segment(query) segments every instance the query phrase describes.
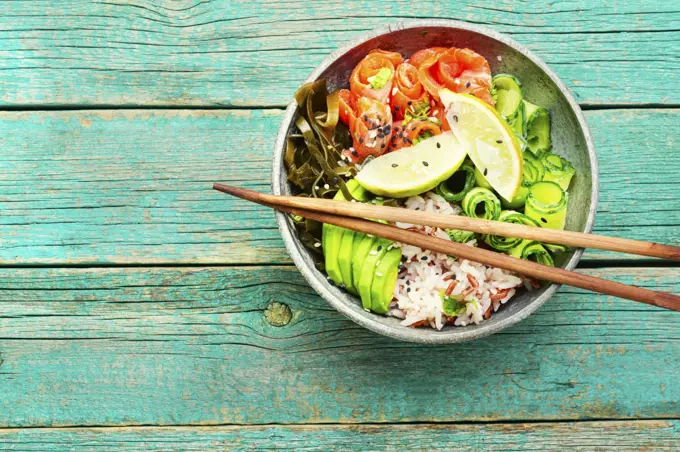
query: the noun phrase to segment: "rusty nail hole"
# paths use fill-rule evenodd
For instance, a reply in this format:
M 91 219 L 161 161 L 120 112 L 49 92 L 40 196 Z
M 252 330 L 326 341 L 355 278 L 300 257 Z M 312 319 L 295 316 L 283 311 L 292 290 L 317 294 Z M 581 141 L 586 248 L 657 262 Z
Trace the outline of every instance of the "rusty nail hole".
M 267 307 L 264 312 L 264 316 L 267 322 L 273 326 L 277 327 L 281 327 L 287 325 L 291 321 L 292 317 L 292 312 L 289 306 L 283 303 L 272 300 Z

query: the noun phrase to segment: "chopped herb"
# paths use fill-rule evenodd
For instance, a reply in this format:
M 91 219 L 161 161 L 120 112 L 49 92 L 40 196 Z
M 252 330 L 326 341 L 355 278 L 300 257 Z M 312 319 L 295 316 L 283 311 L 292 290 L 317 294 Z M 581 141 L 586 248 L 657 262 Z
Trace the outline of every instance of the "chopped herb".
M 376 75 L 370 77 L 369 76 L 367 80 L 372 88 L 378 90 L 383 88 L 390 80 L 392 78 L 393 70 L 388 68 L 381 68 Z

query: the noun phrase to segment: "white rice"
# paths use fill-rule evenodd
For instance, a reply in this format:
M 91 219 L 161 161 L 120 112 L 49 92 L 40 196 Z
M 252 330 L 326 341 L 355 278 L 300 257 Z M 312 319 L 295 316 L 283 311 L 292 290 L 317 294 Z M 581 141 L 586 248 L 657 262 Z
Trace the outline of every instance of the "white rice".
M 440 329 L 449 322 L 458 327 L 484 321 L 486 311 L 491 307 L 493 313 L 514 296 L 517 288 L 523 285 L 530 289 L 531 285 L 511 272 L 466 260 L 462 260 L 413 246 L 401 244 L 402 254 L 402 265 L 394 292 L 394 297 L 388 314 L 401 319 L 401 325 L 418 326 L 428 324 L 433 328 Z M 445 199 L 433 192 L 428 192 L 422 195 L 408 198 L 404 206 L 409 209 L 457 215 L 461 213 L 461 209 L 457 205 L 448 203 Z M 446 290 L 453 283 L 452 296 L 462 296 L 465 303 L 465 312 L 454 317 L 447 317 L 442 310 L 442 301 L 441 292 Z M 398 227 L 417 231 L 443 239 L 450 240 L 445 231 L 439 228 L 401 223 L 395 223 Z M 473 238 L 467 245 L 475 246 L 476 242 Z

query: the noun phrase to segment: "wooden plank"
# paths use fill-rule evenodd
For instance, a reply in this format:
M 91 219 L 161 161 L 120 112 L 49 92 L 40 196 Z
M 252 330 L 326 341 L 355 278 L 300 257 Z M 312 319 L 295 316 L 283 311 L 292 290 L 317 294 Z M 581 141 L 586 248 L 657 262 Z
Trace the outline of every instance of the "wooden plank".
M 512 451 L 538 450 L 543 451 L 559 451 L 563 450 L 596 451 L 612 448 L 621 448 L 627 451 L 674 451 L 680 439 L 680 420 L 656 420 L 652 421 L 587 422 L 572 423 L 459 425 L 433 424 L 401 425 L 322 425 L 268 426 L 76 428 L 56 429 L 49 428 L 0 430 L 0 440 L 6 448 L 27 451 L 38 451 L 67 448 L 103 451 L 143 451 L 170 450 L 201 451 L 227 448 L 232 451 L 251 450 L 297 450 L 390 451 L 403 450 Z
M 399 342 L 373 334 L 345 319 L 313 293 L 292 266 L 265 267 L 44 269 L 0 269 L 0 427 L 252 424 L 278 423 L 451 422 L 674 418 L 680 411 L 680 391 L 676 381 L 680 371 L 680 325 L 678 313 L 565 288 L 534 315 L 499 334 L 475 342 L 446 346 L 426 346 Z M 655 289 L 679 292 L 680 268 L 608 268 L 587 273 Z M 290 317 L 284 317 L 282 307 L 266 310 L 272 301 L 288 305 Z M 284 319 L 276 328 L 266 318 Z
M 288 103 L 299 84 L 329 53 L 364 32 L 403 19 L 451 18 L 488 26 L 509 35 L 530 48 L 551 65 L 574 92 L 578 100 L 587 104 L 680 103 L 676 89 L 649 89 L 679 85 L 677 50 L 680 40 L 677 29 L 680 13 L 674 2 L 650 0 L 610 3 L 576 0 L 566 3 L 522 2 L 499 0 L 491 8 L 473 0 L 448 1 L 386 2 L 378 0 L 316 1 L 313 8 L 303 0 L 251 0 L 99 2 L 95 3 L 65 0 L 58 2 L 5 2 L 0 22 L 0 104 L 7 106 L 79 105 L 278 106 Z
M 271 152 L 282 113 L 278 110 L 215 111 L 211 110 L 117 110 L 113 111 L 0 112 L 0 227 L 5 231 L 0 248 L 0 263 L 7 265 L 31 264 L 244 263 L 290 262 L 270 211 L 211 190 L 213 181 L 221 181 L 269 191 Z M 680 165 L 680 153 L 674 152 L 675 132 L 680 124 L 680 110 L 610 110 L 587 112 L 601 164 L 601 202 L 596 224 L 596 232 L 678 245 L 680 230 L 676 170 Z M 586 257 L 627 257 L 597 252 Z

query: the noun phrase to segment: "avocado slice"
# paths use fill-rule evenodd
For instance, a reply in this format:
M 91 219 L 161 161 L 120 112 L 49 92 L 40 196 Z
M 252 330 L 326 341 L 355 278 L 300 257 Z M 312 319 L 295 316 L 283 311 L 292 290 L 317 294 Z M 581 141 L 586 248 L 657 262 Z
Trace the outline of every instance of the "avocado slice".
M 358 283 L 359 284 L 362 266 L 365 260 L 374 243 L 377 241 L 377 237 L 364 234 L 363 233 L 360 242 L 356 238 L 354 243 L 359 242 L 354 252 L 353 250 L 353 256 L 351 262 L 353 281 L 355 290 L 359 293 Z
M 376 269 L 371 288 L 371 310 L 376 313 L 381 314 L 386 314 L 392 301 L 397 279 L 402 255 L 400 248 L 393 248 L 384 255 Z
M 353 294 L 357 294 L 354 282 L 353 283 L 352 260 L 355 237 L 360 233 L 350 230 L 345 230 L 340 245 L 339 253 L 337 259 L 342 279 L 348 291 Z
M 385 254 L 387 253 L 387 249 L 392 242 L 386 239 L 378 238 L 372 245 L 363 262 L 358 281 L 359 282 L 355 284 L 357 288 L 362 301 L 362 307 L 369 311 L 372 307 L 372 299 L 371 288 L 376 270 Z
M 331 280 L 337 285 L 341 285 L 350 286 L 351 280 L 345 277 L 350 276 L 349 263 L 344 265 L 345 269 L 344 274 L 341 268 L 339 257 L 340 253 L 343 248 L 343 236 L 348 235 L 346 243 L 349 243 L 349 249 L 352 250 L 352 245 L 354 232 L 343 228 L 328 224 L 323 224 L 322 229 L 322 245 L 325 261 L 325 270 Z M 369 193 L 354 180 L 352 179 L 346 183 L 348 189 L 353 196 L 360 200 L 365 200 Z M 335 195 L 333 199 L 343 201 L 345 198 L 342 191 L 338 191 Z
M 340 244 L 344 230 L 343 229 L 333 225 L 324 223 L 322 226 L 322 245 L 325 261 L 325 270 L 331 280 L 337 285 L 339 285 L 343 283 L 342 277 L 337 259 L 340 248 Z M 333 199 L 336 200 L 345 200 L 345 199 L 341 191 L 338 191 Z

